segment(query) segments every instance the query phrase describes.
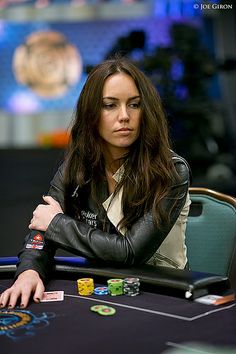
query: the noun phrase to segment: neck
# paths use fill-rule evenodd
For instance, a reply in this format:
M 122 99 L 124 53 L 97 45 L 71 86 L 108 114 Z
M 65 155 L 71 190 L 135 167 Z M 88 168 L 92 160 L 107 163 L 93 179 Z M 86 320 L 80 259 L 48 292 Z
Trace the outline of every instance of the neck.
M 106 172 L 112 175 L 119 169 L 123 162 L 124 152 L 125 151 L 122 151 L 122 155 L 120 151 L 115 153 L 113 152 L 112 154 L 110 151 L 106 150 L 104 153 L 105 167 Z

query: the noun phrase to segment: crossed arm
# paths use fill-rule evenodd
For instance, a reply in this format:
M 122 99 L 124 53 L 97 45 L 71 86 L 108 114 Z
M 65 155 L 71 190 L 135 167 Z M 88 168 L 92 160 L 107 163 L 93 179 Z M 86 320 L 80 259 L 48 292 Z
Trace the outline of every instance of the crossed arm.
M 30 269 L 21 273 L 11 287 L 1 294 L 0 299 L 0 307 L 7 307 L 12 308 L 16 306 L 17 303 L 20 299 L 20 307 L 25 308 L 28 304 L 28 303 L 32 293 L 34 302 L 39 303 L 42 298 L 43 294 L 45 290 L 44 284 L 39 274 L 34 270 Z M 55 216 L 59 213 L 63 213 L 62 209 L 59 203 L 50 196 L 44 196 L 43 199 L 46 204 L 39 204 L 33 213 L 33 216 L 31 220 L 29 225 L 29 229 L 35 230 L 46 231 L 50 223 Z
M 174 186 L 172 191 L 165 202 L 165 207 L 170 208 L 175 203 L 170 223 L 158 230 L 154 226 L 151 213 L 149 213 L 137 221 L 125 237 L 117 234 L 109 234 L 100 230 L 92 228 L 83 222 L 77 221 L 64 214 L 61 206 L 63 203 L 58 196 L 62 195 L 59 183 L 53 186 L 51 196 L 47 196 L 43 197 L 44 203 L 39 205 L 35 210 L 29 225 L 30 230 L 38 230 L 46 233 L 46 237 L 58 247 L 73 251 L 86 257 L 99 258 L 106 260 L 111 260 L 111 256 L 116 261 L 120 261 L 127 264 L 142 263 L 148 260 L 165 238 L 174 224 L 185 203 L 187 193 L 189 184 L 189 176 L 186 167 L 182 177 L 182 181 L 178 186 Z M 43 281 L 38 272 L 28 265 L 28 261 L 26 260 L 27 265 L 26 269 L 21 270 L 15 282 L 11 287 L 1 294 L 0 299 L 0 307 L 14 307 L 19 300 L 21 308 L 26 307 L 32 294 L 34 302 L 40 302 L 45 289 Z M 53 258 L 49 246 L 42 252 L 39 250 L 31 250 L 38 252 L 32 254 L 30 259 L 31 263 L 37 262 L 37 257 L 46 260 L 43 268 L 47 268 L 49 259 Z M 177 204 L 176 201 L 176 187 L 178 191 Z M 61 202 L 56 201 L 53 197 Z

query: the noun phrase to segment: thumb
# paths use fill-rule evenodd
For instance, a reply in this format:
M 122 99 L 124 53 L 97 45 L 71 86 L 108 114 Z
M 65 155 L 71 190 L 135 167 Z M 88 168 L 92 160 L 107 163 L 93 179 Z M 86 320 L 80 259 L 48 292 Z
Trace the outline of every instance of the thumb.
M 43 199 L 47 204 L 51 204 L 55 201 L 51 196 L 47 196 L 43 195 Z

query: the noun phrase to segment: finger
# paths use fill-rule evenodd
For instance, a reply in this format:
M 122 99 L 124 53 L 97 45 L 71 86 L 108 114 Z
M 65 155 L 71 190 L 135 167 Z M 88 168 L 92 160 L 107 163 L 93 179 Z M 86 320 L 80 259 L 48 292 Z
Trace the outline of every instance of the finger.
M 43 200 L 47 202 L 49 204 L 53 204 L 58 202 L 53 198 L 50 196 L 43 196 Z
M 37 215 L 38 212 L 42 209 L 46 208 L 48 206 L 44 204 L 39 204 L 36 208 L 33 213 L 33 216 Z
M 40 226 L 38 220 L 38 218 L 32 218 L 28 226 L 29 229 L 38 229 Z
M 20 300 L 20 294 L 21 296 L 20 292 L 11 292 L 8 303 L 8 308 L 14 308 L 16 305 L 18 301 L 19 298 Z
M 8 289 L 2 294 L 1 299 L 1 307 L 8 307 L 6 306 L 10 307 L 14 306 L 14 296 L 13 299 L 12 298 L 12 289 L 10 289 L 12 288 Z M 13 300 L 11 303 L 11 298 Z
M 10 295 L 10 291 L 8 290 L 4 292 L 3 292 L 0 297 L 0 307 L 3 308 L 7 306 Z
M 28 227 L 30 229 L 36 229 L 36 224 L 32 221 L 31 221 Z
M 29 300 L 31 296 L 31 290 L 27 289 L 26 288 L 22 294 L 20 303 L 20 307 L 23 308 L 27 307 Z
M 20 297 L 21 293 L 21 290 L 16 290 L 14 286 L 5 291 L 1 296 L 0 300 L 1 306 L 2 307 L 14 308 L 16 306 L 17 302 Z
M 45 288 L 42 282 L 38 282 L 38 284 L 37 284 L 33 300 L 38 303 L 39 302 L 42 300 L 44 291 L 45 291 Z

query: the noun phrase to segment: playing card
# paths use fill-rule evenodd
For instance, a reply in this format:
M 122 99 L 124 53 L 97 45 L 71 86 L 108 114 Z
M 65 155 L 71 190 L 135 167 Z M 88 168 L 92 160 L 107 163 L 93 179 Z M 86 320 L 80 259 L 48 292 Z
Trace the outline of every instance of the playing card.
M 233 293 L 229 294 L 224 296 L 216 295 L 211 294 L 200 297 L 194 300 L 197 302 L 209 305 L 220 305 L 225 303 L 230 302 L 235 300 L 235 294 Z
M 46 302 L 59 301 L 63 301 L 64 299 L 64 291 L 48 291 L 50 292 L 45 292 L 43 293 L 43 297 L 41 301 L 42 302 Z

